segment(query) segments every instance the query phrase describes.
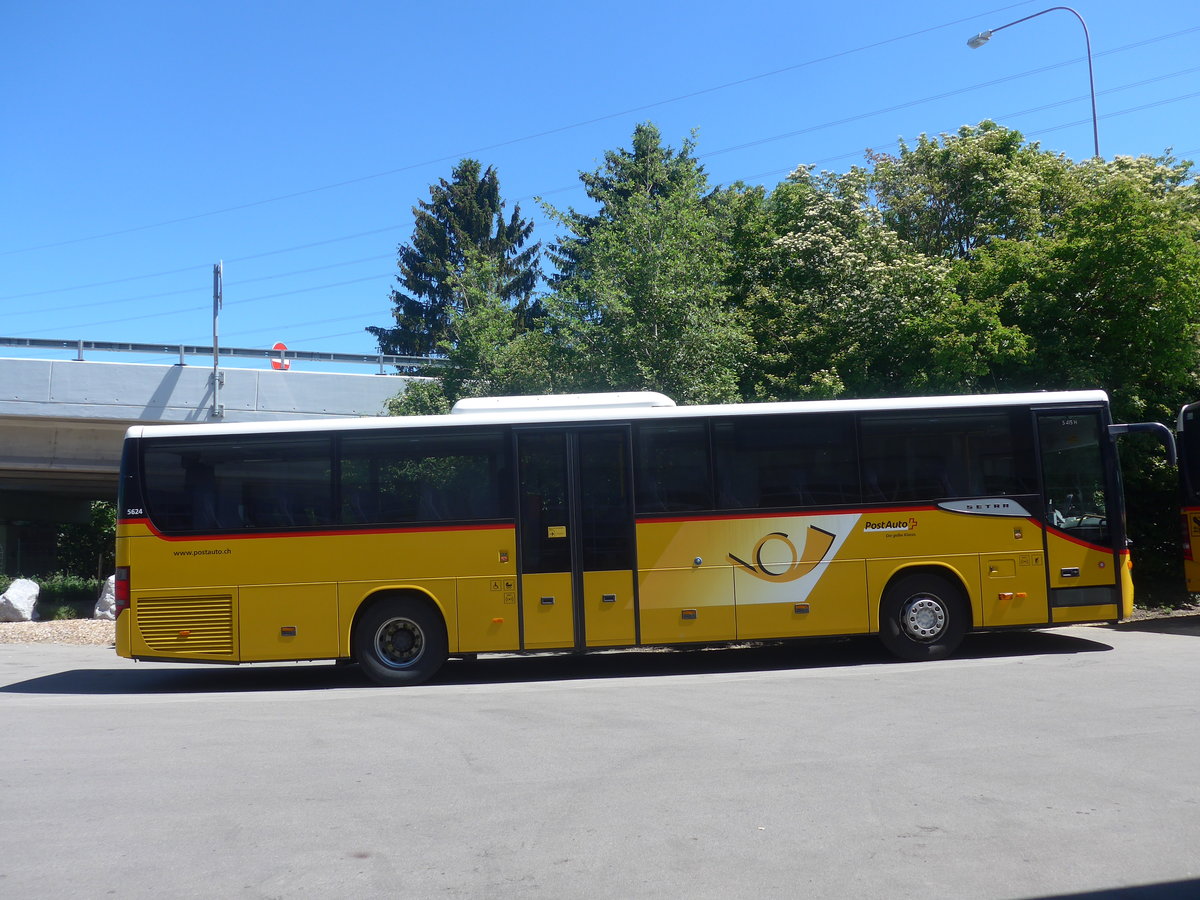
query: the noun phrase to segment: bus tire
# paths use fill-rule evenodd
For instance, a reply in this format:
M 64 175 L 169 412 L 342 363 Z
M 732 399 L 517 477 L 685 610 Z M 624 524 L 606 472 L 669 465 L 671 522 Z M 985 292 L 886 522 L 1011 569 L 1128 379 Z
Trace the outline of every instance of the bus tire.
M 969 612 L 962 589 L 945 577 L 925 571 L 897 577 L 885 590 L 880 607 L 880 639 L 888 650 L 899 658 L 909 661 L 944 659 L 958 648 L 969 624 Z
M 391 597 L 379 600 L 363 613 L 355 628 L 354 637 L 355 658 L 363 671 L 372 681 L 385 686 L 414 685 L 423 683 L 433 677 L 447 659 L 447 639 L 445 625 L 439 614 L 430 604 L 415 599 Z

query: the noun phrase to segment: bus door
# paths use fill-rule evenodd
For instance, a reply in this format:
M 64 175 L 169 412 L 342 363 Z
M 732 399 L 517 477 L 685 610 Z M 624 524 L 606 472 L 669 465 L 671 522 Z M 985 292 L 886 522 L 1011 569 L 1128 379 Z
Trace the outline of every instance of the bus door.
M 1117 618 L 1120 610 L 1120 566 L 1122 559 L 1115 546 L 1123 535 L 1123 525 L 1115 513 L 1120 488 L 1110 439 L 1099 409 L 1038 411 L 1037 418 L 1042 475 L 1045 545 L 1051 623 Z
M 634 527 L 631 473 L 631 439 L 627 426 L 586 428 L 522 429 L 516 432 L 519 490 L 518 529 L 522 649 L 537 649 L 633 645 L 637 642 L 634 585 Z
M 1184 569 L 1187 590 L 1192 593 L 1200 592 L 1200 403 L 1190 403 L 1180 411 L 1177 424 L 1178 460 L 1181 500 L 1182 530 L 1181 534 L 1184 560 Z

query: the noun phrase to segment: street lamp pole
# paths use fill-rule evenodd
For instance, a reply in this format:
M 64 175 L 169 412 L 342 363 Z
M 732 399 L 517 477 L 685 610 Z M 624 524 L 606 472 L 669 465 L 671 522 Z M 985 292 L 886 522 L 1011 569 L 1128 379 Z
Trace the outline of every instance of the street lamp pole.
M 985 44 L 998 31 L 1029 20 L 1053 11 L 1065 11 L 1074 15 L 1081 25 L 1084 33 L 1087 56 L 1093 130 L 1094 148 L 1094 155 L 1096 159 L 1100 159 L 1100 152 L 1098 134 L 1098 119 L 1096 107 L 1096 97 L 1094 81 L 1092 53 L 1087 25 L 1083 18 L 1075 9 L 1064 6 L 1055 6 L 994 28 L 986 30 L 968 39 L 967 43 L 970 48 L 977 49 Z

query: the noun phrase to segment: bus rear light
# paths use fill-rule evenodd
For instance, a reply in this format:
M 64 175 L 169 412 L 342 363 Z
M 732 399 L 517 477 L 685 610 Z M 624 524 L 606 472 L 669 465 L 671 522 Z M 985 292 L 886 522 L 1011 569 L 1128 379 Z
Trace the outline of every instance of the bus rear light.
M 115 616 L 119 617 L 122 612 L 129 609 L 131 600 L 130 581 L 130 566 L 117 566 L 114 586 L 115 610 Z

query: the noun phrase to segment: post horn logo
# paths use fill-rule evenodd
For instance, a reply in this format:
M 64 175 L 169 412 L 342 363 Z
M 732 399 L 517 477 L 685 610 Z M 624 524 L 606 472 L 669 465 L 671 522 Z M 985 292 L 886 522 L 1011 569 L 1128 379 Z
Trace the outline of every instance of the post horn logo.
M 824 558 L 829 551 L 835 539 L 835 535 L 818 527 L 809 525 L 802 554 L 786 533 L 774 532 L 762 537 L 757 543 L 752 553 L 753 563 L 748 562 L 731 553 L 727 557 L 753 576 L 770 582 L 784 583 L 796 580 L 811 572 Z M 782 542 L 790 552 L 791 563 L 773 563 L 769 566 L 763 562 L 763 549 L 771 541 Z

